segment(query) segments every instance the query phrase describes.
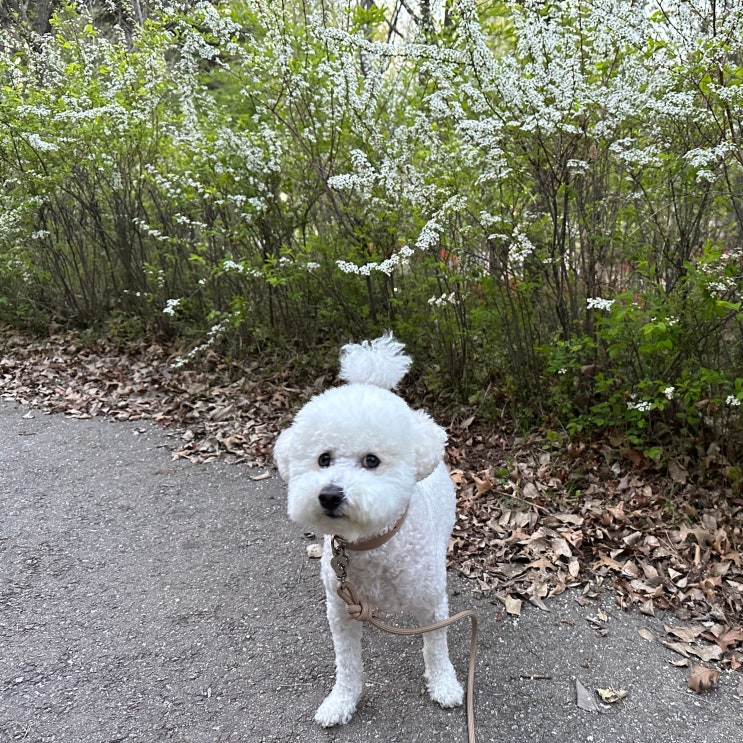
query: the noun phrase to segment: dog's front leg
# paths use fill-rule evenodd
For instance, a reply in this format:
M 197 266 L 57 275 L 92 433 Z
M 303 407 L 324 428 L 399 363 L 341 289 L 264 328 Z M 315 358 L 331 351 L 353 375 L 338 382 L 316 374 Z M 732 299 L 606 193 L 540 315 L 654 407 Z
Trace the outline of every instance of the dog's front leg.
M 325 727 L 348 723 L 355 711 L 357 703 L 361 695 L 363 684 L 363 666 L 361 652 L 362 623 L 348 616 L 345 605 L 337 595 L 334 589 L 326 585 L 327 613 L 335 651 L 336 680 L 333 689 L 315 713 L 315 721 Z
M 425 675 L 430 696 L 436 702 L 445 708 L 457 707 L 463 703 L 463 688 L 457 679 L 455 670 L 450 660 L 447 639 L 447 630 L 444 628 L 424 634 L 424 647 L 423 651 L 425 668 Z M 440 601 L 438 607 L 433 611 L 421 608 L 416 613 L 417 618 L 422 625 L 440 621 L 448 617 L 448 602 L 445 596 Z

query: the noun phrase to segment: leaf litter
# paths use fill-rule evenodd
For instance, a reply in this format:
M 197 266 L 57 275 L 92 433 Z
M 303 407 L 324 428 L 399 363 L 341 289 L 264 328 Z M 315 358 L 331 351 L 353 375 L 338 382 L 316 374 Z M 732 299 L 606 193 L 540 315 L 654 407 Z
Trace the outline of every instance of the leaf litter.
M 615 704 L 628 696 L 628 692 L 623 689 L 603 688 L 599 688 L 595 690 L 604 704 Z
M 720 674 L 719 670 L 696 665 L 692 666 L 692 672 L 687 682 L 687 687 L 696 693 L 699 694 L 705 691 L 717 688 Z
M 686 635 L 679 627 L 669 628 L 663 644 L 687 658 L 691 656 L 738 670 L 743 664 L 743 558 L 743 498 L 726 488 L 699 485 L 677 461 L 664 476 L 653 473 L 640 453 L 607 442 L 550 445 L 538 433 L 524 439 L 480 424 L 470 411 L 459 424 L 453 412 L 447 454 L 452 477 L 458 487 L 458 518 L 451 538 L 450 561 L 471 582 L 476 591 L 502 603 L 507 613 L 517 617 L 525 600 L 547 611 L 546 600 L 571 588 L 580 590 L 579 601 L 586 605 L 601 587 L 613 588 L 619 608 L 637 607 L 650 616 L 657 610 L 672 611 L 682 620 L 705 623 Z M 197 366 L 173 369 L 179 349 L 165 342 L 124 346 L 105 339 L 87 342 L 74 332 L 60 333 L 38 341 L 0 325 L 0 397 L 49 413 L 59 412 L 77 418 L 104 416 L 127 421 L 152 420 L 172 436 L 171 456 L 201 463 L 219 459 L 256 469 L 255 480 L 268 475 L 258 470 L 270 466 L 273 441 L 303 402 L 332 383 L 332 372 L 301 386 L 290 366 L 272 369 L 255 362 L 244 365 L 226 363 L 210 350 Z M 432 413 L 441 421 L 448 412 L 433 406 Z

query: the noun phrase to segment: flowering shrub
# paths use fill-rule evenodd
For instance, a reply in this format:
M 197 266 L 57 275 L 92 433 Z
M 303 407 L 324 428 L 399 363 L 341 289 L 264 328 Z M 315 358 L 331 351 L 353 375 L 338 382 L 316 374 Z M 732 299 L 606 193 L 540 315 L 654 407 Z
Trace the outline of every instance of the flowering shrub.
M 455 391 L 487 415 L 504 410 L 528 424 L 542 417 L 575 433 L 609 427 L 647 449 L 685 440 L 704 446 L 719 438 L 734 455 L 743 373 L 741 326 L 743 159 L 739 145 L 743 104 L 743 10 L 739 3 L 592 0 L 429 3 L 391 2 L 385 7 L 347 1 L 239 2 L 150 3 L 147 19 L 123 28 L 100 23 L 86 10 L 96 3 L 71 4 L 54 17 L 53 34 L 38 38 L 10 24 L 0 31 L 0 180 L 0 313 L 15 322 L 56 318 L 88 325 L 130 315 L 170 332 L 201 333 L 197 346 L 238 341 L 251 347 L 301 347 L 394 329 L 411 347 L 431 388 Z

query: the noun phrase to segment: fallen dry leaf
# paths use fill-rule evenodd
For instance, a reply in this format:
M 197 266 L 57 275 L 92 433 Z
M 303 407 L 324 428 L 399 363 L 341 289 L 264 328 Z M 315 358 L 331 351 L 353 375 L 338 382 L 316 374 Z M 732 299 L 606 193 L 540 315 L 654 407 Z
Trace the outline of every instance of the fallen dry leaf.
M 704 632 L 704 627 L 676 627 L 664 625 L 664 629 L 667 634 L 673 635 L 684 642 L 691 643 Z
M 622 689 L 618 690 L 611 688 L 598 688 L 596 691 L 602 701 L 607 704 L 613 704 L 627 697 L 628 693 L 627 691 Z
M 654 642 L 655 638 L 654 634 L 646 628 L 639 628 L 638 633 L 642 638 L 650 642 Z
M 522 605 L 522 600 L 514 598 L 508 594 L 504 595 L 498 595 L 498 599 L 501 600 L 505 607 L 507 613 L 514 616 L 520 616 Z
M 662 641 L 662 645 L 687 658 L 689 657 L 689 651 L 687 645 L 675 642 Z
M 688 471 L 675 460 L 671 460 L 668 465 L 668 473 L 674 482 L 682 485 L 686 484 L 688 477 Z
M 743 628 L 740 627 L 731 629 L 726 627 L 718 635 L 703 632 L 702 637 L 716 643 L 724 653 L 725 652 L 743 643 Z
M 714 669 L 710 669 L 702 666 L 694 665 L 692 668 L 692 672 L 687 682 L 687 687 L 698 694 L 711 689 L 717 688 L 720 671 Z
M 723 651 L 719 646 L 715 645 L 702 646 L 690 645 L 688 648 L 688 652 L 706 663 L 715 660 L 720 660 L 723 656 Z

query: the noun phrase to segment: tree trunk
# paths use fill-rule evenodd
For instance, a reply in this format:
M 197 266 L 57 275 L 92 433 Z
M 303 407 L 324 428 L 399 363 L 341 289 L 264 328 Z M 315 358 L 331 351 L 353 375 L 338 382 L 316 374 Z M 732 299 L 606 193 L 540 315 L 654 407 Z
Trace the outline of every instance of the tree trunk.
M 49 33 L 51 30 L 50 19 L 54 10 L 55 0 L 37 0 L 36 5 L 36 12 L 33 25 L 33 29 L 37 34 L 42 35 Z

